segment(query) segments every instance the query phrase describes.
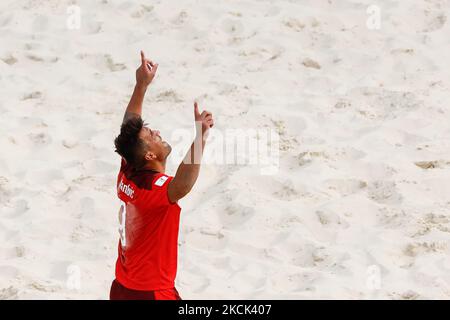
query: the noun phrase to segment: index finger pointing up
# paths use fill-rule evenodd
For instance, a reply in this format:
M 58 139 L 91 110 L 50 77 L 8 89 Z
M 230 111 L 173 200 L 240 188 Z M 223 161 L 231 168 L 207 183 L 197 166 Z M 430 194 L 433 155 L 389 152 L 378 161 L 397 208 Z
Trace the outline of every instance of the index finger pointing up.
M 143 51 L 141 50 L 140 52 L 141 56 L 141 60 L 144 65 L 145 62 L 145 55 Z
M 198 104 L 195 100 L 194 105 L 194 115 L 196 119 L 201 116 L 201 115 L 198 109 Z

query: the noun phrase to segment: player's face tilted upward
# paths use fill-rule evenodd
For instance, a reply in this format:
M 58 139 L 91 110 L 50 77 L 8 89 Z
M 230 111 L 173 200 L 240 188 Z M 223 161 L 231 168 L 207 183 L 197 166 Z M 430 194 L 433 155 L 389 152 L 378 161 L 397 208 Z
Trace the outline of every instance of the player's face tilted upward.
M 145 156 L 146 161 L 163 161 L 167 158 L 170 153 L 172 149 L 170 145 L 165 141 L 161 138 L 159 130 L 153 130 L 145 126 L 140 130 L 139 137 L 145 142 L 148 147 L 146 151 Z

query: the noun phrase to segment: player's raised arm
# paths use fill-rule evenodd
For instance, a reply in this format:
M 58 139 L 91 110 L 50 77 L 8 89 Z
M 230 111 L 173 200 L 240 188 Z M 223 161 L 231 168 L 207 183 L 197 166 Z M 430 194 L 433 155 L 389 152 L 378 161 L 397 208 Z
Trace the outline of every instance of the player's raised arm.
M 144 53 L 145 52 L 141 51 L 141 64 L 136 71 L 136 84 L 131 98 L 126 110 L 123 120 L 123 122 L 134 116 L 141 116 L 142 112 L 142 107 L 144 98 L 147 88 L 150 84 L 155 76 L 159 65 L 146 58 Z
M 212 113 L 204 111 L 200 114 L 196 101 L 194 104 L 194 113 L 196 125 L 196 136 L 189 150 L 181 164 L 180 164 L 174 177 L 170 182 L 168 189 L 168 197 L 171 202 L 175 202 L 182 198 L 189 193 L 198 178 L 203 151 L 205 145 L 209 130 L 214 124 Z

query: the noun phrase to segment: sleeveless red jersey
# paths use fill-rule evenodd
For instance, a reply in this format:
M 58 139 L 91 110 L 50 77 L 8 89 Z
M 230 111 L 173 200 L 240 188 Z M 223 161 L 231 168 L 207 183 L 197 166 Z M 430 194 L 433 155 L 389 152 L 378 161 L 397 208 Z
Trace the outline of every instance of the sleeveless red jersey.
M 118 249 L 118 258 L 116 264 L 116 280 L 127 288 L 137 290 L 156 290 L 167 289 L 175 287 L 175 280 L 177 269 L 177 258 L 179 223 L 181 209 L 177 203 L 171 203 L 168 198 L 167 186 L 173 178 L 165 174 L 146 169 L 142 170 L 134 170 L 123 158 L 117 182 L 117 194 L 120 200 L 119 220 L 120 224 L 119 231 L 120 237 Z

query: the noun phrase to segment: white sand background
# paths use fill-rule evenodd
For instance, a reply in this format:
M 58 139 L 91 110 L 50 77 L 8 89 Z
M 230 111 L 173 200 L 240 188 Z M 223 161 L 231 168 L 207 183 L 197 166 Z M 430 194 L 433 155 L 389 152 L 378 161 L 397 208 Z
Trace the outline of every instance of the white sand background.
M 262 175 L 256 166 L 213 164 L 204 166 L 193 192 L 182 201 L 177 287 L 183 299 L 450 299 L 450 219 L 449 0 L 393 0 L 237 1 L 1 0 L 0 13 L 0 299 L 107 299 L 114 271 L 118 238 L 115 186 L 120 160 L 112 145 L 133 87 L 140 49 L 161 65 L 145 101 L 144 118 L 170 142 L 175 129 L 193 127 L 192 102 L 196 99 L 216 116 L 215 132 L 236 129 L 276 130 L 280 135 L 280 167 L 276 175 Z M 72 3 L 81 7 L 81 29 L 69 30 L 67 9 Z M 370 4 L 381 8 L 381 29 L 371 30 L 366 26 Z M 180 156 L 174 153 L 166 171 L 173 175 Z

